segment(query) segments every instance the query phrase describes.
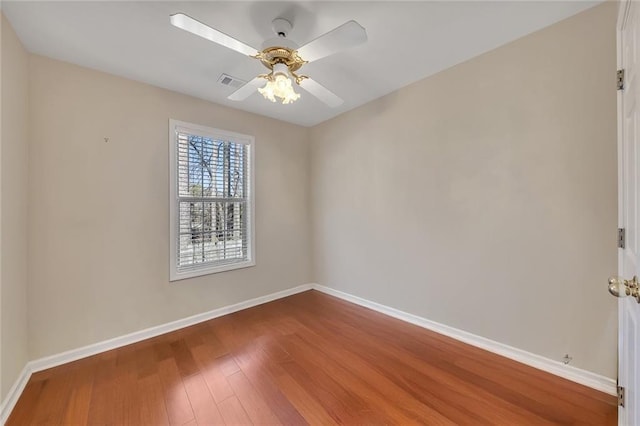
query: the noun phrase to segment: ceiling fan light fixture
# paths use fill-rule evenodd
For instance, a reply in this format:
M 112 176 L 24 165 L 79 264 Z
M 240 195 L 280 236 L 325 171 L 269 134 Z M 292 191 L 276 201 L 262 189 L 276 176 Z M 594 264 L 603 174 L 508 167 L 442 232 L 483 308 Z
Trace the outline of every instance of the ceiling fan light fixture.
M 289 104 L 300 98 L 300 94 L 295 92 L 289 74 L 288 67 L 284 64 L 276 64 L 273 68 L 273 72 L 268 76 L 266 85 L 258 90 L 264 98 L 273 102 L 279 100 L 284 104 Z
M 281 101 L 284 105 L 294 102 L 301 97 L 294 89 L 293 80 L 311 95 L 317 98 L 330 107 L 337 107 L 344 103 L 342 99 L 317 82 L 305 75 L 299 73 L 300 68 L 309 62 L 317 60 L 363 43 L 367 40 L 366 30 L 355 21 L 349 21 L 301 46 L 287 38 L 293 27 L 290 21 L 277 17 L 272 23 L 276 38 L 265 41 L 262 46 L 262 50 L 258 50 L 183 13 L 170 14 L 170 23 L 183 30 L 260 61 L 271 72 L 257 76 L 228 96 L 230 100 L 241 101 L 247 98 L 257 90 L 267 99 L 272 102 Z M 260 87 L 266 81 L 265 87 Z

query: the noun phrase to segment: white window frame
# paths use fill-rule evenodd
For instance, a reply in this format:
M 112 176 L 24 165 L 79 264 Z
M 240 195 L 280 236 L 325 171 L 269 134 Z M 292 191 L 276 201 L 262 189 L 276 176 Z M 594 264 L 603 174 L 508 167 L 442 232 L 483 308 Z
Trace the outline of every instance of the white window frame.
M 254 160 L 254 144 L 255 140 L 253 136 L 218 129 L 172 119 L 169 119 L 169 151 L 170 189 L 169 193 L 170 207 L 170 281 L 174 281 L 248 267 L 255 266 L 255 221 Z M 178 260 L 177 254 L 179 233 L 178 228 L 178 217 L 179 213 L 178 200 L 178 175 L 177 156 L 178 132 L 184 132 L 214 139 L 220 139 L 248 146 L 248 174 L 247 185 L 249 210 L 249 217 L 247 221 L 247 246 L 248 260 L 229 264 L 219 265 L 206 264 L 186 271 L 180 271 L 177 264 Z

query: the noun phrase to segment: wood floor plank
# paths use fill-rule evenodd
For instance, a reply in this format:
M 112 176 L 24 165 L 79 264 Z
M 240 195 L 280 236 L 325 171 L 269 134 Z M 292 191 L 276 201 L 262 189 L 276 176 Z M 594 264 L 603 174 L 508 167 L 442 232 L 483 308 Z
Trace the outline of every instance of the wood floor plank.
M 222 416 L 226 425 L 251 425 L 253 424 L 249 417 L 245 411 L 239 400 L 236 396 L 232 396 L 218 404 L 218 407 Z
M 87 424 L 93 388 L 95 370 L 95 366 L 87 366 L 89 367 L 76 369 L 71 380 L 71 391 L 68 402 L 63 415 L 62 424 L 69 425 L 80 425 Z
M 30 380 L 23 391 L 7 421 L 7 425 L 25 425 L 34 424 L 33 417 L 35 411 L 35 407 L 37 406 L 45 382 L 42 380 L 34 381 Z
M 227 377 L 231 376 L 240 371 L 241 371 L 235 360 L 233 356 L 227 354 L 218 358 L 217 359 L 218 364 L 221 372 Z
M 294 406 L 284 395 L 274 379 L 274 375 L 284 374 L 277 364 L 270 363 L 269 359 L 261 349 L 257 348 L 255 351 L 247 350 L 238 351 L 235 355 L 235 360 L 247 378 L 256 390 L 272 409 L 282 423 L 288 425 L 305 425 L 307 423 Z M 252 346 L 248 344 L 245 346 Z
M 184 340 L 181 339 L 170 343 L 174 358 L 182 377 L 185 378 L 200 371 L 194 359 L 191 351 Z
M 282 424 L 266 402 L 256 390 L 246 377 L 242 371 L 239 371 L 227 378 L 234 392 L 251 421 L 257 425 L 280 425 Z
M 471 425 L 494 424 L 517 425 L 586 424 L 613 426 L 617 424 L 617 409 L 614 397 L 367 309 L 314 291 L 308 291 L 54 368 L 33 374 L 7 422 L 7 426 L 40 424 L 61 425 L 163 425 L 267 424 L 271 425 L 340 424 L 454 424 Z
M 131 390 L 135 389 L 135 383 L 133 377 L 120 369 L 108 367 L 96 374 L 89 410 L 88 421 L 89 424 L 125 424 L 136 420 L 136 416 L 132 411 L 137 401 L 137 395 Z
M 184 379 L 185 388 L 189 398 L 196 420 L 199 425 L 210 425 L 223 424 L 224 422 L 215 402 L 203 378 L 198 373 Z
M 169 420 L 165 404 L 164 393 L 162 383 L 158 374 L 153 374 L 138 379 L 136 391 L 138 396 L 137 414 L 139 419 L 135 424 L 144 425 L 169 425 Z
M 33 417 L 33 422 L 37 424 L 61 424 L 67 404 L 70 398 L 71 384 L 69 375 L 57 375 L 43 381 L 43 386 L 36 405 Z
M 327 408 L 319 401 L 315 398 L 311 396 L 305 387 L 297 382 L 287 374 L 277 376 L 278 385 L 281 390 L 288 400 L 294 405 L 297 410 L 310 425 L 328 425 L 336 422 L 335 418 L 328 413 Z
M 234 395 L 233 391 L 217 362 L 217 360 L 207 346 L 200 345 L 191 349 L 193 355 L 199 368 L 201 374 L 206 383 L 215 402 L 217 403 L 221 402 Z
M 118 424 L 123 422 L 123 406 L 121 405 L 122 399 L 120 398 L 119 383 L 122 379 L 116 363 L 117 357 L 115 356 L 106 359 L 104 363 L 97 369 L 93 383 L 93 390 L 89 410 L 88 423 L 99 424 Z
M 192 408 L 181 377 L 174 359 L 172 358 L 166 358 L 159 361 L 158 370 L 162 385 L 164 399 L 169 421 L 172 425 L 182 425 L 196 418 Z

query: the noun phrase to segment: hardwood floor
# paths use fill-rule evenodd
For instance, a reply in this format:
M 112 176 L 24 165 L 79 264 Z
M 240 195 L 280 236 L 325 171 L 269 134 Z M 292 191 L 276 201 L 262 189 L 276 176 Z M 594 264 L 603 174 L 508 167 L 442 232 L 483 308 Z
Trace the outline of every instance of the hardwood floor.
M 577 424 L 616 425 L 617 413 L 615 398 L 451 339 L 315 291 L 309 291 L 88 358 L 33 374 L 6 425 L 53 424 L 165 425 L 250 424 L 263 425 L 383 424 L 476 425 L 487 424 L 520 425 Z

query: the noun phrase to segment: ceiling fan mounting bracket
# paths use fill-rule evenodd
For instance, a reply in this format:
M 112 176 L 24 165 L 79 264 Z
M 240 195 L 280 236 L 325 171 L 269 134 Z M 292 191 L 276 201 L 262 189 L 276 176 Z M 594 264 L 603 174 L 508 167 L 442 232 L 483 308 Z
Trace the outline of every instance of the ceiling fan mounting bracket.
M 287 37 L 289 33 L 292 29 L 292 24 L 287 20 L 283 18 L 277 18 L 272 21 L 272 28 L 278 37 Z

